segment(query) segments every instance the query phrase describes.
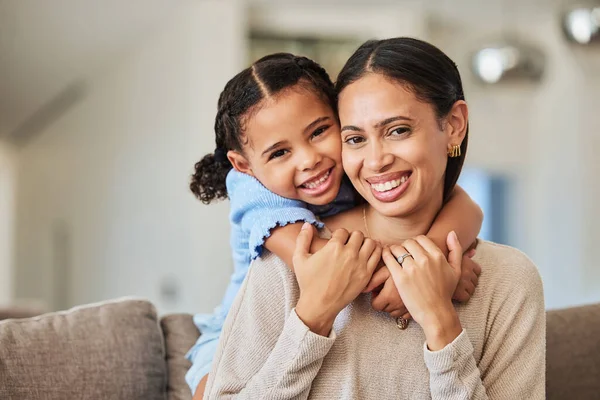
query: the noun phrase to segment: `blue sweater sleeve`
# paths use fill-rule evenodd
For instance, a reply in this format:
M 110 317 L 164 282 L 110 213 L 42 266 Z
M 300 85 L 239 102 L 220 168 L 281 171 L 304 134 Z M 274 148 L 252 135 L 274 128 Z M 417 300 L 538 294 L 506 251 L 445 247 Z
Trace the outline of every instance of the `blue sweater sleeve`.
M 248 243 L 251 259 L 260 256 L 265 240 L 271 235 L 271 230 L 276 227 L 302 221 L 308 222 L 319 228 L 324 226 L 307 207 L 304 202 L 285 198 L 271 192 L 252 176 L 242 173 L 233 169 L 228 173 L 226 182 L 228 195 L 231 205 L 230 220 L 233 225 L 239 226 L 243 233 L 248 235 Z

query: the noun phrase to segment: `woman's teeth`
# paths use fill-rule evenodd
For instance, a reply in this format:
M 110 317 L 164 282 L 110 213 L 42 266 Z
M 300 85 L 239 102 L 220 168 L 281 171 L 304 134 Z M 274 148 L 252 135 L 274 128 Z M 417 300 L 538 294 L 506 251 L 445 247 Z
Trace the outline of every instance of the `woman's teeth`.
M 400 179 L 388 181 L 388 182 L 376 184 L 371 184 L 371 186 L 375 191 L 379 192 L 383 192 L 391 190 L 399 186 L 403 183 L 409 178 L 405 175 L 400 178 Z
M 322 177 L 317 180 L 309 182 L 306 183 L 301 186 L 304 186 L 306 188 L 313 189 L 317 188 L 319 186 L 328 178 L 330 174 L 330 170 L 328 170 Z

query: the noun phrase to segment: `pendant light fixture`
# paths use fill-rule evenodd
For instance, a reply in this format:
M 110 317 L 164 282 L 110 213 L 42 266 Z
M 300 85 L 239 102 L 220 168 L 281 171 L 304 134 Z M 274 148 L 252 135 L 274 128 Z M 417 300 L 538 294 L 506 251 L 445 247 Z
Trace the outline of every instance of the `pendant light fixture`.
M 585 3 L 576 3 L 570 6 L 563 12 L 562 23 L 564 33 L 569 41 L 582 45 L 588 45 L 593 43 L 600 44 L 600 1 L 596 1 Z
M 513 30 L 507 26 L 507 21 L 513 20 L 507 16 L 509 4 L 503 3 L 502 30 L 500 37 L 489 42 L 473 53 L 471 63 L 472 71 L 478 80 L 486 84 L 497 84 L 511 81 L 532 82 L 537 82 L 543 77 L 545 62 L 544 53 L 537 47 L 532 44 L 526 43 L 517 36 Z

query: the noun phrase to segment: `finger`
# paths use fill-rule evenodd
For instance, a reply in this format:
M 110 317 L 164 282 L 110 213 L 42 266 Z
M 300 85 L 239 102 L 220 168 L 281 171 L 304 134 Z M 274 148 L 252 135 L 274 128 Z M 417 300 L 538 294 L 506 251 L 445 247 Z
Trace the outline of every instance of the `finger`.
M 461 288 L 460 291 L 458 288 L 455 292 L 452 298 L 457 301 L 463 303 L 467 302 L 470 298 L 471 297 L 465 290 Z
M 386 282 L 387 279 L 391 276 L 388 267 L 383 267 L 376 271 L 373 275 L 370 281 L 366 287 L 363 292 L 369 292 L 373 290 Z
M 451 267 L 457 271 L 461 271 L 461 264 L 463 256 L 462 248 L 460 244 L 457 236 L 455 232 L 451 231 L 447 237 L 447 245 L 449 252 L 447 259 Z
M 396 258 L 390 249 L 391 248 L 385 248 L 382 252 L 382 258 L 388 268 L 390 273 L 396 284 L 398 284 L 403 277 L 404 272 L 402 266 L 398 263 Z M 403 246 L 395 246 L 400 248 Z
M 350 235 L 348 240 L 347 242 L 347 246 L 351 248 L 357 252 L 360 250 L 364 240 L 364 234 L 360 231 L 353 231 Z
M 382 247 L 378 245 L 377 244 L 374 250 L 371 254 L 368 261 L 367 262 L 367 272 L 372 275 L 376 268 L 380 265 L 382 253 Z
M 390 312 L 390 316 L 395 318 L 402 317 L 405 315 L 409 315 L 405 306 L 404 306 L 397 310 L 394 310 Z
M 468 250 L 476 250 L 476 249 L 478 245 L 478 241 L 480 241 L 476 238 L 473 243 L 469 246 Z
M 403 266 L 411 267 L 415 265 L 428 259 L 428 254 L 416 240 L 410 239 L 404 242 L 402 246 L 406 249 L 406 253 L 408 253 L 412 256 L 404 259 Z M 394 255 L 400 256 L 403 254 L 397 254 L 394 250 Z
M 480 277 L 475 274 L 474 273 L 471 277 L 470 281 L 472 282 L 475 287 L 477 287 L 479 279 L 479 278 Z
M 380 294 L 372 296 L 371 304 L 373 309 L 379 311 L 383 311 L 388 305 L 389 304 L 385 296 L 381 293 Z
M 383 288 L 381 294 L 385 295 L 388 300 L 388 305 L 383 311 L 390 313 L 391 312 L 398 309 L 403 306 L 402 300 L 401 300 L 397 289 L 394 284 L 393 279 L 388 279 L 385 283 Z
M 300 232 L 297 237 L 296 244 L 293 255 L 293 263 L 304 261 L 309 255 L 310 249 L 314 234 L 314 230 L 311 224 L 305 222 L 302 227 Z
M 408 313 L 403 314 L 402 317 L 403 318 L 406 320 L 410 320 L 412 319 L 412 315 L 411 317 L 410 313 L 406 312 Z
M 468 280 L 466 281 L 464 281 L 465 292 L 466 291 L 472 297 L 475 292 L 475 286 L 472 281 Z
M 414 240 L 418 242 L 425 251 L 430 255 L 439 257 L 440 256 L 445 257 L 444 255 L 437 245 L 430 239 L 424 235 L 418 235 Z
M 463 278 L 465 278 L 469 280 L 476 286 L 478 285 L 479 277 L 480 272 L 481 274 L 481 269 L 479 265 L 475 263 L 470 259 L 463 257 L 463 266 L 468 266 L 468 271 Z
M 475 256 L 476 252 L 476 250 L 474 249 L 469 249 L 471 250 L 467 250 L 467 253 L 466 251 L 465 256 L 469 258 L 473 258 Z
M 330 241 L 335 241 L 345 245 L 348 240 L 349 236 L 349 235 L 348 231 L 344 229 L 338 229 L 332 234 L 332 239 L 331 237 Z
M 480 265 L 476 262 L 471 260 L 474 264 L 473 270 L 476 275 L 479 276 L 481 274 L 482 270 Z
M 370 257 L 373 252 L 377 246 L 376 242 L 373 240 L 369 238 L 365 238 L 360 248 L 359 253 L 359 259 L 367 261 Z

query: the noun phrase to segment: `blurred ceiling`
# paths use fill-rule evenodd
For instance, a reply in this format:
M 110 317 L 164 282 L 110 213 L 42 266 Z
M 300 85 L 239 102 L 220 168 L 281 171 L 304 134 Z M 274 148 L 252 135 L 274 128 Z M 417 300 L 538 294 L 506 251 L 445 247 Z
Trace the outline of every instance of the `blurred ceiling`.
M 157 27 L 163 19 L 168 18 L 177 6 L 189 0 L 31 0 L 0 0 L 0 137 L 15 135 L 30 128 L 32 116 L 42 117 L 52 112 L 52 108 L 64 103 L 79 93 L 87 77 L 107 66 L 117 57 L 123 55 Z

